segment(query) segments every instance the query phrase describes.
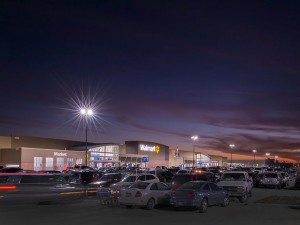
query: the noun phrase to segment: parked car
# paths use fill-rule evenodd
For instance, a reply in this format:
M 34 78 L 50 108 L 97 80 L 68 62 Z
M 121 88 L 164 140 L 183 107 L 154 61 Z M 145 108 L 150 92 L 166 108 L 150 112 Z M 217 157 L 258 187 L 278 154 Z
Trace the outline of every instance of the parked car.
M 172 179 L 174 175 L 173 173 L 168 170 L 164 170 L 164 171 L 157 172 L 156 174 L 157 176 L 161 182 L 170 182 Z
M 283 185 L 283 180 L 281 174 L 278 172 L 265 172 L 261 180 L 260 181 L 260 187 L 271 187 L 281 189 Z
M 87 195 L 96 195 L 98 189 L 103 187 L 105 188 L 109 187 L 113 184 L 121 181 L 123 177 L 123 174 L 121 173 L 105 173 L 101 178 L 96 181 L 92 182 L 88 184 L 87 185 Z
M 282 187 L 284 188 L 289 186 L 290 179 L 291 180 L 292 180 L 288 174 L 287 172 L 278 172 L 281 174 L 282 180 Z
M 198 173 L 180 174 L 175 174 L 172 180 L 171 185 L 171 186 L 173 190 L 178 188 L 179 187 L 183 184 L 189 181 L 208 181 L 213 182 L 216 180 L 212 177 L 211 173 L 212 174 L 211 172 L 200 172 L 202 173 Z
M 99 179 L 101 175 L 100 173 L 96 171 L 82 170 L 71 170 L 64 173 L 64 175 L 69 182 L 73 183 L 77 183 L 81 184 L 86 185 L 90 183 Z
M 296 179 L 294 187 L 294 189 L 300 190 L 300 179 Z
M 134 206 L 144 207 L 149 210 L 153 209 L 156 205 L 168 205 L 170 200 L 170 195 L 171 191 L 169 187 L 164 183 L 160 182 L 147 182 L 143 181 L 141 182 L 137 182 L 130 186 L 129 188 L 125 189 L 121 189 L 119 200 L 119 204 L 124 205 L 128 208 L 130 208 Z
M 258 173 L 256 172 L 248 172 L 249 176 L 252 180 L 253 183 L 253 187 L 259 187 L 260 183 L 260 177 Z
M 229 206 L 229 197 L 228 193 L 224 190 L 220 188 L 214 183 L 206 181 L 191 181 L 183 184 L 177 189 L 172 191 L 171 195 L 170 204 L 173 208 L 186 207 L 188 206 L 193 207 L 197 207 L 201 213 L 206 212 L 208 207 L 209 206 L 216 205 Z
M 5 167 L 1 169 L 0 168 L 0 173 L 15 173 L 23 171 L 23 169 L 19 167 Z
M 190 173 L 193 171 L 189 169 L 181 169 L 177 171 L 176 174 L 185 174 Z
M 128 187 L 134 183 L 134 182 L 141 181 L 149 181 L 153 182 L 156 181 L 156 182 L 160 181 L 158 177 L 156 175 L 152 174 L 130 174 L 126 176 L 119 182 L 112 184 L 110 187 L 117 189 L 119 189 L 123 188 Z
M 247 172 L 243 171 L 227 171 L 229 172 L 224 172 L 222 176 L 220 181 L 217 184 L 219 187 L 227 191 L 230 197 L 233 197 L 238 198 L 241 203 L 243 203 L 247 202 L 248 198 L 248 197 L 252 195 L 252 191 L 253 183 Z
M 82 200 L 85 192 L 84 186 L 80 184 L 76 184 L 68 183 L 61 175 L 38 173 L 4 173 L 0 175 L 0 204 L 5 204 L 28 203 L 28 202 L 35 203 L 40 203 L 59 202 L 73 200 Z

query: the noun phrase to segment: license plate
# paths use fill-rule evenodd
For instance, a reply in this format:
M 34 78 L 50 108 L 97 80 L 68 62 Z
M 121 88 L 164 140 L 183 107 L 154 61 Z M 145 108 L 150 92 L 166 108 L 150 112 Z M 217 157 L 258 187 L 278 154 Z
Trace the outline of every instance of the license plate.
M 126 197 L 131 197 L 131 193 L 126 193 Z

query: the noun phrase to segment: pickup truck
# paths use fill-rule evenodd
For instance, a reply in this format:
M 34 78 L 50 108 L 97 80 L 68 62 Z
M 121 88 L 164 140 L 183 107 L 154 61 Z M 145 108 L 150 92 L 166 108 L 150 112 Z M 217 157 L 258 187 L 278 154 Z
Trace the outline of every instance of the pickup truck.
M 247 172 L 241 171 L 227 171 L 229 172 L 224 172 L 220 180 L 217 184 L 219 187 L 227 191 L 230 197 L 237 197 L 241 203 L 243 203 L 247 202 L 248 198 L 248 197 L 252 195 L 252 191 L 253 183 Z

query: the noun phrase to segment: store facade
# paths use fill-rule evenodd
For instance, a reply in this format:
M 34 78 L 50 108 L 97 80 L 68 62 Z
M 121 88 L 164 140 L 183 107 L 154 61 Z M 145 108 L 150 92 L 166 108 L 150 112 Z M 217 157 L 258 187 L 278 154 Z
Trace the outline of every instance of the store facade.
M 226 164 L 227 159 L 228 158 L 219 156 L 213 155 L 204 154 L 200 152 L 195 152 L 195 156 L 193 158 L 193 152 L 189 151 L 175 149 L 171 149 L 170 152 L 170 165 L 168 166 L 183 167 L 193 167 L 194 164 L 196 168 L 203 167 L 224 166 L 224 164 Z
M 101 145 L 91 146 L 88 149 L 88 165 L 93 168 L 113 167 L 118 166 L 120 165 L 119 156 L 119 145 L 117 144 L 99 144 Z
M 30 148 L 23 147 L 15 149 L 1 149 L 0 153 L 1 155 L 1 161 L 4 167 L 20 167 L 26 170 L 33 170 L 37 171 L 44 170 L 53 170 L 62 171 L 68 167 L 74 167 L 75 164 L 82 164 L 84 161 L 84 157 L 85 153 L 81 151 L 74 151 L 55 149 L 48 149 Z
M 169 147 L 165 145 L 157 143 L 145 141 L 125 141 L 125 144 L 121 146 L 120 151 L 120 162 L 122 166 L 129 166 L 127 165 L 134 166 L 149 167 L 151 168 L 159 166 L 169 166 Z

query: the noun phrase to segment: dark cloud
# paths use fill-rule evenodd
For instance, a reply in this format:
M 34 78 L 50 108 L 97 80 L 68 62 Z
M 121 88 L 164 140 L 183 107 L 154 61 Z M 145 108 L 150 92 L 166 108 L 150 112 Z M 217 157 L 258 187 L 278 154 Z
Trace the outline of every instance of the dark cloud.
M 228 144 L 234 142 L 240 154 L 248 155 L 249 149 L 256 147 L 261 155 L 267 151 L 293 159 L 299 159 L 298 142 L 300 124 L 298 118 L 300 110 L 299 71 L 300 33 L 298 27 L 300 20 L 299 3 L 284 3 L 275 0 L 270 4 L 262 1 L 236 2 L 211 1 L 207 2 L 194 1 L 152 2 L 131 1 L 130 3 L 121 1 L 117 3 L 100 1 L 78 2 L 46 1 L 32 1 L 28 2 L 4 1 L 0 10 L 2 17 L 0 44 L 1 58 L 0 68 L 1 78 L 0 101 L 3 105 L 0 120 L 0 132 L 5 133 L 17 132 L 24 134 L 71 138 L 82 138 L 82 123 L 78 122 L 74 105 L 79 106 L 88 99 L 95 104 L 98 118 L 90 127 L 93 141 L 107 142 L 106 138 L 113 142 L 122 142 L 127 139 L 156 140 L 168 145 L 190 150 L 192 145 L 190 136 L 197 133 L 202 141 L 196 144 L 202 148 L 218 151 L 223 154 L 228 154 Z

